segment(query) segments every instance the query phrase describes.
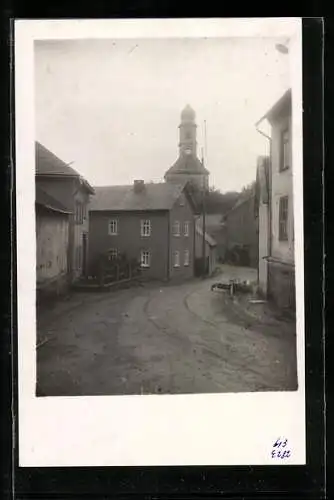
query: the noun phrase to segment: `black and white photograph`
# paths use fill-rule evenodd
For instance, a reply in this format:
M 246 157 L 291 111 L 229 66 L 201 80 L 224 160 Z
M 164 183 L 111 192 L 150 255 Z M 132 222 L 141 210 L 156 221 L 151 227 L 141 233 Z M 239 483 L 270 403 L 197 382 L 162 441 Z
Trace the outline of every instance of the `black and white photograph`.
M 68 424 L 76 427 L 75 409 L 85 416 L 77 426 L 85 435 L 85 445 L 73 433 L 64 450 L 59 443 L 54 454 L 45 441 L 39 453 L 37 444 L 22 434 L 22 447 L 26 462 L 41 465 L 75 465 L 69 447 L 75 448 L 81 464 L 99 459 L 89 456 L 88 447 L 101 438 L 103 425 L 108 425 L 109 458 L 103 457 L 104 465 L 141 465 L 139 452 L 127 453 L 135 433 L 144 433 L 138 440 L 148 448 L 148 464 L 160 463 L 154 452 L 159 445 L 162 464 L 198 462 L 212 464 L 243 464 L 260 447 L 259 463 L 304 463 L 304 398 L 302 158 L 301 65 L 301 30 L 298 19 L 263 20 L 243 20 L 29 21 L 17 22 L 17 73 L 26 73 L 24 80 L 17 79 L 17 196 L 19 307 L 19 341 L 21 418 L 31 422 L 37 408 L 44 414 L 34 418 L 57 443 L 65 412 Z M 201 437 L 193 451 L 188 447 L 186 456 L 171 450 L 168 439 L 189 441 L 205 418 L 205 433 L 224 426 L 223 433 L 245 435 L 244 420 L 248 415 L 247 425 L 255 428 L 248 450 L 213 450 Z M 100 420 L 102 402 L 109 402 L 109 425 Z M 120 429 L 134 421 L 137 414 L 138 419 L 125 439 Z M 280 414 L 280 429 L 268 414 Z M 260 444 L 255 436 L 261 430 L 267 441 Z M 165 444 L 152 443 L 162 433 Z M 93 426 L 100 438 L 88 436 Z M 20 433 L 27 432 L 28 424 L 22 424 Z M 151 444 L 145 441 L 152 430 Z

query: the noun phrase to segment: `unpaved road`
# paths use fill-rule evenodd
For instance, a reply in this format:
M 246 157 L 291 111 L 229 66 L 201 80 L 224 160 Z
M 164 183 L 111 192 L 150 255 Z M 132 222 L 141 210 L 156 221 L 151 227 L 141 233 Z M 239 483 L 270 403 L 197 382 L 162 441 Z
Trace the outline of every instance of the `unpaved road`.
M 220 294 L 211 292 L 209 287 L 218 277 L 204 281 L 198 280 L 175 286 L 152 285 L 96 295 L 76 294 L 65 305 L 60 303 L 50 314 L 44 314 L 39 321 L 39 338 L 49 339 L 37 349 L 37 396 L 51 396 L 146 394 L 178 394 L 212 392 L 241 392 L 297 389 L 296 372 L 296 347 L 294 325 L 275 321 L 271 324 L 257 322 L 248 324 L 237 316 Z

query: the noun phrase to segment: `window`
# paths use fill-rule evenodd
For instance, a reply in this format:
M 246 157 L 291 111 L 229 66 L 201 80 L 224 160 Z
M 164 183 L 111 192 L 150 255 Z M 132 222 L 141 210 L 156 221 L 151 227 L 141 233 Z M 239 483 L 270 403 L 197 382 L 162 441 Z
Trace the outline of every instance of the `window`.
M 179 251 L 175 251 L 174 254 L 174 267 L 180 267 L 180 255 Z
M 289 132 L 286 128 L 283 132 L 282 130 L 281 139 L 281 150 L 280 167 L 280 171 L 287 170 L 290 166 L 290 149 Z
M 288 240 L 288 198 L 289 197 L 285 196 L 280 198 L 279 203 L 279 239 L 280 241 L 284 241 Z
M 151 234 L 151 221 L 149 220 L 141 220 L 141 236 L 146 237 L 150 236 Z
M 116 260 L 118 256 L 118 250 L 115 248 L 113 248 L 108 251 L 108 260 Z
M 187 220 L 184 224 L 184 236 L 188 237 L 189 235 L 189 223 Z
M 111 235 L 117 235 L 118 233 L 118 221 L 114 219 L 113 220 L 109 220 L 108 229 L 108 234 Z
M 180 236 L 180 223 L 179 221 L 175 221 L 173 225 L 173 232 L 174 236 Z
M 179 199 L 179 205 L 181 206 L 185 206 L 185 199 L 183 194 L 182 194 Z
M 150 252 L 146 250 L 142 250 L 141 253 L 141 267 L 149 268 L 150 266 L 151 257 Z
M 184 255 L 184 266 L 189 266 L 190 256 L 189 250 L 185 250 Z

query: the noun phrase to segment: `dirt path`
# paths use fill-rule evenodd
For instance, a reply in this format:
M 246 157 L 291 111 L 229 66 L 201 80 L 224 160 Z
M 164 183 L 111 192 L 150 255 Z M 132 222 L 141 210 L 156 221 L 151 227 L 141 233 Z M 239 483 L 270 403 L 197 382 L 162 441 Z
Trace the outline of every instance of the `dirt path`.
M 296 390 L 295 338 L 293 334 L 285 335 L 277 324 L 275 332 L 264 325 L 255 329 L 246 328 L 242 322 L 233 319 L 221 296 L 210 291 L 211 283 L 218 279 L 197 280 L 176 286 L 153 286 L 119 291 L 115 293 L 98 296 L 73 297 L 62 311 L 54 311 L 53 316 L 57 320 L 40 322 L 39 338 L 49 339 L 37 351 L 38 395 L 77 395 L 198 393 L 203 392 L 230 392 L 268 390 Z

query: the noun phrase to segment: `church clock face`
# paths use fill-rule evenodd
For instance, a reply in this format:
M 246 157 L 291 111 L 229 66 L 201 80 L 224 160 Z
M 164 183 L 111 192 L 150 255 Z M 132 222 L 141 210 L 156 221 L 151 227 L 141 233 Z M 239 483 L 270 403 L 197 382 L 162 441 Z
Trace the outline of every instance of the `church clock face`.
M 185 148 L 185 153 L 186 155 L 190 155 L 191 153 L 191 149 L 187 148 L 186 150 Z

